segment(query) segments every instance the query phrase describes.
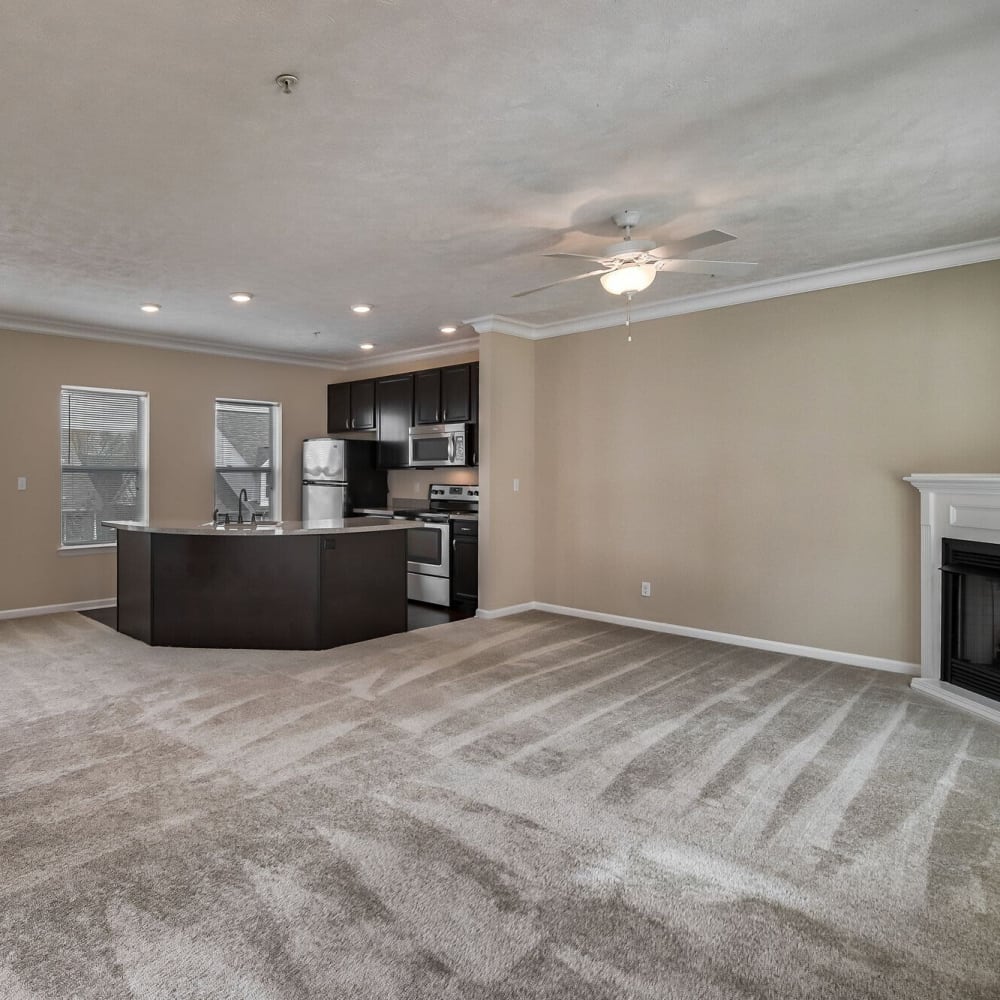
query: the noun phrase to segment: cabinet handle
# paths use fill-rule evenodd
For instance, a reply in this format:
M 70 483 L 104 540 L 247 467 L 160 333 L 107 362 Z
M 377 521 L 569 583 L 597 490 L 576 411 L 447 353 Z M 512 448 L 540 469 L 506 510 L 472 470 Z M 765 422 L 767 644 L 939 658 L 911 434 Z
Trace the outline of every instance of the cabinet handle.
M 354 426 L 354 420 L 353 416 L 352 416 L 349 421 L 349 425 L 353 430 Z

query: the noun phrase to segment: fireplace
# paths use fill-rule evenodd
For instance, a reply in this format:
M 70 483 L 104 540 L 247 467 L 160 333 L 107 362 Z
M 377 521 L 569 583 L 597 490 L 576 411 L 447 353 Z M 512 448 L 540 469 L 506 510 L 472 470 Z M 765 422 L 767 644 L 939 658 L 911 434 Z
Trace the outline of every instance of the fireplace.
M 941 680 L 1000 702 L 1000 545 L 945 537 L 942 541 Z
M 921 554 L 921 673 L 910 682 L 915 690 L 1000 724 L 1000 495 L 1000 474 L 915 474 L 904 478 L 920 492 Z

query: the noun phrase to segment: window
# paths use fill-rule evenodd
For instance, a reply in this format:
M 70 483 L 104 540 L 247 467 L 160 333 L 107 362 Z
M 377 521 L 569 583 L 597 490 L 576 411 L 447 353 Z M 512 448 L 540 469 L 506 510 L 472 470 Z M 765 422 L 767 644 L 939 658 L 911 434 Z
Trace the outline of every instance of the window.
M 244 507 L 244 517 L 249 518 L 251 511 L 256 511 L 263 519 L 280 520 L 279 462 L 280 458 L 280 404 L 273 403 L 218 399 L 215 408 L 215 506 L 220 512 L 238 516 L 240 492 L 245 488 L 250 508 Z
M 146 393 L 65 386 L 61 388 L 61 544 L 66 547 L 116 543 L 116 531 L 102 526 L 102 520 L 131 520 L 145 522 L 148 515 L 148 481 L 147 458 L 148 444 L 147 411 L 148 398 Z

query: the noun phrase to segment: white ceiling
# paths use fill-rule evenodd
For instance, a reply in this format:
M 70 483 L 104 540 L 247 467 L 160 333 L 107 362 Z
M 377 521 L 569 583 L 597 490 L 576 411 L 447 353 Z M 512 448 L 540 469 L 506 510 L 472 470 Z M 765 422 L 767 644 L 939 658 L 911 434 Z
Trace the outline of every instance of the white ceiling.
M 614 307 L 595 278 L 514 300 L 512 293 L 576 273 L 572 262 L 541 259 L 551 249 L 592 252 L 617 238 L 609 216 L 624 207 L 643 211 L 639 236 L 663 241 L 718 227 L 739 239 L 693 256 L 760 261 L 754 281 L 1000 236 L 1000 105 L 996 93 L 1000 48 L 1000 4 L 993 0 L 917 4 L 900 0 L 747 0 L 545 0 L 212 0 L 138 4 L 131 0 L 5 0 L 0 18 L 0 313 L 8 325 L 135 332 L 169 341 L 353 363 L 360 340 L 375 341 L 378 354 L 446 342 L 438 324 L 495 313 L 531 324 L 556 323 Z M 747 281 L 663 273 L 635 302 L 646 305 Z M 300 75 L 298 90 L 285 97 L 272 82 L 281 71 Z M 257 297 L 245 308 L 230 304 L 227 293 L 247 289 Z M 137 308 L 145 301 L 162 302 L 163 312 L 147 318 Z M 363 320 L 348 311 L 359 300 L 376 306 Z

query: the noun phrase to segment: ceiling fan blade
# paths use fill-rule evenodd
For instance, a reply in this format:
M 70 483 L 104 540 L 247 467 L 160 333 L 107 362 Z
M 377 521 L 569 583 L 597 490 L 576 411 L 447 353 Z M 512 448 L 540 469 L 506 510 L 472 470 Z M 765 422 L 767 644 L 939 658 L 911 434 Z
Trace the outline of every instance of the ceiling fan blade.
M 749 274 L 758 266 L 756 262 L 724 261 L 714 261 L 695 259 L 662 259 L 655 265 L 658 271 L 667 271 L 724 276 L 740 276 Z
M 607 258 L 571 253 L 548 253 L 543 255 L 547 257 L 582 259 L 597 262 L 601 262 Z
M 520 297 L 553 287 L 560 284 L 574 281 L 600 274 L 607 273 L 604 268 L 573 276 L 542 286 L 517 293 L 511 297 Z
M 684 239 L 669 242 L 650 251 L 652 255 L 666 258 L 671 257 L 682 257 L 696 250 L 720 244 L 736 239 L 733 235 L 717 230 L 709 230 Z

